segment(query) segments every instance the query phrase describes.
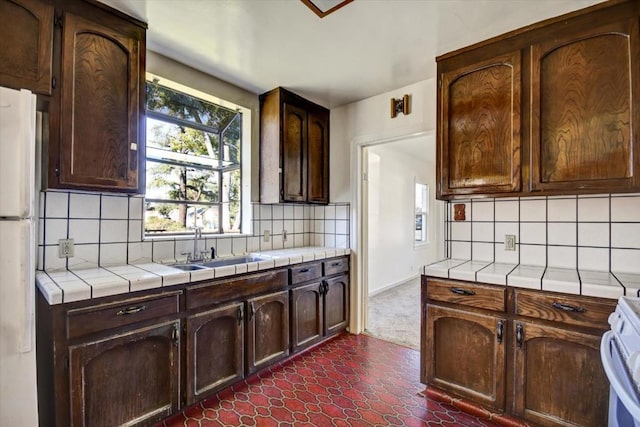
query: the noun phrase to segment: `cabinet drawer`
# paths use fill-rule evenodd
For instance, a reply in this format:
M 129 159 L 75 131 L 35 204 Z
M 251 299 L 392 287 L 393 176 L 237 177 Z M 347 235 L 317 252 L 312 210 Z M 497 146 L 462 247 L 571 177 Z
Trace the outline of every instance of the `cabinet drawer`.
M 287 285 L 287 269 L 280 270 L 246 276 L 239 278 L 209 282 L 203 284 L 198 286 L 191 287 L 186 290 L 186 303 L 187 309 L 190 309 L 212 305 L 234 300 L 240 300 L 254 295 L 281 290 L 285 290 Z
M 324 275 L 328 276 L 339 273 L 349 271 L 349 264 L 348 257 L 341 258 L 328 260 L 323 262 L 324 268 Z
M 290 273 L 290 284 L 293 285 L 317 279 L 322 276 L 322 264 L 318 262 L 318 263 L 309 264 L 305 264 L 298 266 L 292 267 L 289 269 Z
M 179 309 L 179 296 L 181 291 L 167 296 L 153 296 L 145 298 L 133 298 L 125 301 L 71 310 L 67 314 L 67 337 L 70 339 L 96 332 L 119 327 L 177 313 Z
M 609 329 L 608 318 L 615 308 L 617 301 L 590 297 L 536 292 L 532 291 L 516 290 L 515 294 L 516 308 L 516 314 L 540 319 L 563 322 L 582 326 L 595 327 Z
M 459 304 L 496 311 L 505 311 L 505 287 L 486 285 L 464 282 L 458 282 L 446 280 L 428 280 L 427 285 L 427 297 L 431 300 Z

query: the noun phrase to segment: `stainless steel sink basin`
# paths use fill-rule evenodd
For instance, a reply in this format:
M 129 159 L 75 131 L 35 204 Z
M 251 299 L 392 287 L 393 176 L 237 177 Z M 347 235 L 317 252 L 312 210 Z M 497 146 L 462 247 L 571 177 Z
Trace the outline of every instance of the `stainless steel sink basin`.
M 211 268 L 222 266 L 234 265 L 261 261 L 268 259 L 269 258 L 263 258 L 251 256 L 241 256 L 239 257 L 227 258 L 223 258 L 211 260 L 199 263 L 198 265 L 200 265 Z
M 196 264 L 174 264 L 170 266 L 185 271 L 201 270 L 207 268 L 203 266 Z

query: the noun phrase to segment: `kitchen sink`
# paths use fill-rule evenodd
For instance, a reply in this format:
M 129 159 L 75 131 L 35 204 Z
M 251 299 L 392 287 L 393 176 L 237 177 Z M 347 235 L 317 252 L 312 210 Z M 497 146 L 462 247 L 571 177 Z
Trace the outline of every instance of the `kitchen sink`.
M 239 257 L 227 258 L 223 258 L 206 261 L 198 264 L 203 266 L 212 268 L 215 267 L 233 265 L 262 261 L 269 258 L 264 258 L 252 256 L 241 256 Z
M 206 269 L 208 267 L 201 266 L 203 265 L 193 264 L 173 264 L 170 266 L 184 271 L 190 271 Z
M 196 261 L 188 263 L 182 263 L 172 264 L 171 266 L 185 271 L 189 271 L 233 265 L 262 261 L 270 258 L 264 258 L 252 256 L 240 256 L 238 257 L 222 258 L 205 261 Z

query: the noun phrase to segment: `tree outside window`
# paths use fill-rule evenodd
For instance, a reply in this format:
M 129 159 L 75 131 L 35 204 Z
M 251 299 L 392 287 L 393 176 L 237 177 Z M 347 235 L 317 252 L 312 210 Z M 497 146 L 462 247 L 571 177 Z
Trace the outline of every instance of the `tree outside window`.
M 186 232 L 196 225 L 209 233 L 239 233 L 241 229 L 241 163 L 242 113 L 161 85 L 157 80 L 147 81 L 146 92 L 147 97 L 146 186 L 145 231 L 148 235 Z

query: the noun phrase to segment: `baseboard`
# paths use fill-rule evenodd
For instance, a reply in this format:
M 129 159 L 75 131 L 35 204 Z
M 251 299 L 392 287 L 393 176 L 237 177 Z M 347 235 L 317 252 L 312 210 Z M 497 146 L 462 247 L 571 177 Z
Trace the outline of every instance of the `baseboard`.
M 420 277 L 420 273 L 418 272 L 408 277 L 392 283 L 385 286 L 369 293 L 368 292 L 368 297 L 371 297 L 390 289 L 407 282 L 419 277 Z

